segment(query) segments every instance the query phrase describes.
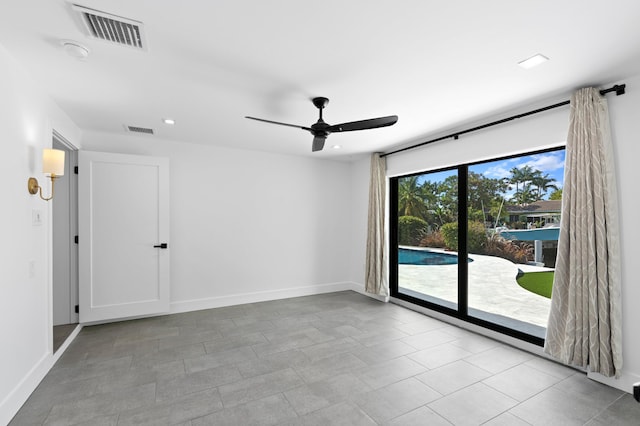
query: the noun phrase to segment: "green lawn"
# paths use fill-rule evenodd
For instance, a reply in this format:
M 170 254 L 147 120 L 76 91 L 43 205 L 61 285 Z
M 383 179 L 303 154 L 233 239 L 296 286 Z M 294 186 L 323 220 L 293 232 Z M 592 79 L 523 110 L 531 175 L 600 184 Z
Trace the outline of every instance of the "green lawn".
M 533 272 L 525 273 L 519 277 L 517 279 L 518 284 L 525 289 L 532 292 L 551 299 L 554 271 L 544 271 L 542 272 Z

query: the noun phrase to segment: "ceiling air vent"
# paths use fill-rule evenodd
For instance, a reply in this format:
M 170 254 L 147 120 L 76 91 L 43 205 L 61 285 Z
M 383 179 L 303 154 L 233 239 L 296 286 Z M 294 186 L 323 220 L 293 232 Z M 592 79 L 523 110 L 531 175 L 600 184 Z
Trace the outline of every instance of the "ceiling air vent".
M 147 128 L 135 126 L 128 126 L 127 124 L 126 128 L 129 132 L 136 133 L 150 134 L 152 135 L 154 134 L 154 130 L 150 128 Z
M 113 43 L 130 47 L 147 51 L 147 45 L 146 38 L 144 34 L 144 26 L 142 22 L 137 21 L 80 6 L 74 4 L 72 7 L 80 16 L 84 29 L 89 36 Z

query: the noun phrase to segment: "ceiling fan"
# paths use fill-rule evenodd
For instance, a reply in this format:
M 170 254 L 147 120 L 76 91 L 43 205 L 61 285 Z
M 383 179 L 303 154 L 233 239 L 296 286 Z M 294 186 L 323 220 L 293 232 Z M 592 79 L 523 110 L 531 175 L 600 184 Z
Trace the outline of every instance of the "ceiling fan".
M 311 100 L 319 111 L 319 118 L 317 122 L 309 127 L 279 122 L 258 118 L 247 116 L 244 118 L 275 124 L 298 128 L 309 131 L 313 134 L 312 153 L 323 149 L 326 139 L 330 133 L 370 129 L 382 127 L 390 126 L 396 123 L 398 119 L 396 115 L 337 124 L 338 125 L 330 125 L 323 120 L 323 110 L 330 100 L 324 97 L 316 97 Z

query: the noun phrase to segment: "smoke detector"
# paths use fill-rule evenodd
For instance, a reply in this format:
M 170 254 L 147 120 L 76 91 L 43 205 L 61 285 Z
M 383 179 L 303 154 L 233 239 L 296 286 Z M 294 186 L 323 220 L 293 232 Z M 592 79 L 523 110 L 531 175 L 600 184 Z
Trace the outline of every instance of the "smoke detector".
M 144 31 L 144 24 L 139 21 L 92 9 L 79 5 L 73 4 L 72 9 L 76 12 L 82 23 L 82 28 L 87 35 L 91 37 L 112 43 L 137 49 L 147 51 L 147 46 L 146 37 Z
M 77 59 L 82 60 L 86 59 L 90 55 L 90 50 L 86 47 L 78 42 L 71 40 L 62 40 L 61 43 L 65 52 L 71 56 Z

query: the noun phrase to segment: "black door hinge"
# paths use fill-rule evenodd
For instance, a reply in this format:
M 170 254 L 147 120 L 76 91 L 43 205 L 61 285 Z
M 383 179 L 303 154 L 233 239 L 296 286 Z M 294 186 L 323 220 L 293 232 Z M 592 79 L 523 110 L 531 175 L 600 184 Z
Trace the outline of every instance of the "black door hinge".
M 77 235 L 75 236 L 74 237 L 74 242 L 75 244 L 79 244 L 79 236 Z
M 74 169 L 74 174 L 78 174 L 78 166 L 75 166 Z
M 79 313 L 79 305 L 75 305 L 75 313 Z

